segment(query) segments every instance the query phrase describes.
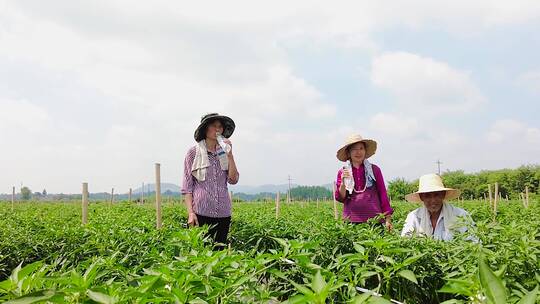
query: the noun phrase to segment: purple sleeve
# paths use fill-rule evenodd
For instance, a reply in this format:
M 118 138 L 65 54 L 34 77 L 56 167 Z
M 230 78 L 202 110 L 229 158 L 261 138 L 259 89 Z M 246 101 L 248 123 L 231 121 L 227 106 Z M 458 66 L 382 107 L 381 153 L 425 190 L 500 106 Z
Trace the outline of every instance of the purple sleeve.
M 391 208 L 386 188 L 383 176 L 381 170 L 378 166 L 374 165 L 373 166 L 373 170 L 375 177 L 379 196 L 381 203 L 381 208 L 384 214 L 393 214 L 393 209 Z
M 182 186 L 181 192 L 183 195 L 188 194 L 192 194 L 193 192 L 194 182 L 194 178 L 191 171 L 192 166 L 195 156 L 195 147 L 193 147 L 188 150 L 184 162 L 184 170 Z
M 341 178 L 343 170 L 341 168 L 338 172 L 337 176 L 335 192 L 334 191 L 334 196 L 336 200 L 343 203 L 345 200 L 340 197 L 339 188 L 341 184 L 342 180 L 342 178 Z

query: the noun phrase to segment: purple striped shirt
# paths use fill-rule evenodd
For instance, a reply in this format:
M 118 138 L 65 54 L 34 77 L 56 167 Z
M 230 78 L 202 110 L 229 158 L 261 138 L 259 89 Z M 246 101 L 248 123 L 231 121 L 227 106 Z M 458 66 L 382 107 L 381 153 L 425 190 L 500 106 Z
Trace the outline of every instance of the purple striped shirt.
M 184 174 L 183 179 L 182 194 L 193 194 L 193 209 L 196 214 L 209 217 L 222 218 L 231 216 L 231 203 L 227 187 L 228 177 L 228 172 L 221 169 L 217 153 L 208 152 L 210 166 L 206 170 L 206 177 L 204 181 L 198 181 L 192 174 L 191 168 L 196 154 L 196 145 L 188 150 L 184 163 Z

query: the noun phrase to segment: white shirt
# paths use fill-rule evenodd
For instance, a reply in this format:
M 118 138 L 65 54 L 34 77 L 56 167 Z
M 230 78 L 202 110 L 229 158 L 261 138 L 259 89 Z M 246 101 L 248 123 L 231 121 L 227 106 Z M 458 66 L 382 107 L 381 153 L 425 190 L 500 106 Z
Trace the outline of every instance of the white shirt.
M 442 211 L 437 221 L 432 237 L 437 240 L 441 240 L 448 241 L 453 239 L 453 230 L 463 233 L 467 231 L 467 225 L 460 225 L 452 229 L 448 229 L 445 225 L 445 221 L 444 216 Z M 410 212 L 407 217 L 401 234 L 403 236 L 409 236 L 419 234 L 421 224 L 422 212 L 425 212 L 425 207 L 421 207 Z M 468 212 L 463 209 L 454 206 L 448 203 L 443 203 L 447 205 L 446 206 L 455 217 L 465 217 L 465 219 L 472 222 L 472 220 L 469 215 Z M 477 241 L 476 237 L 468 237 L 469 240 Z

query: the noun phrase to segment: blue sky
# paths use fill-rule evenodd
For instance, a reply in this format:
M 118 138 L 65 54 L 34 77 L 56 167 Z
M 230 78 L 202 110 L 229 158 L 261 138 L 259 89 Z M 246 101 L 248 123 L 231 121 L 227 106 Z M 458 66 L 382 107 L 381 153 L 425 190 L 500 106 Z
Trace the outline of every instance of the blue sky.
M 443 170 L 473 171 L 511 167 L 538 162 L 540 150 L 540 56 L 540 39 L 537 33 L 540 23 L 539 1 L 407 1 L 339 1 L 330 6 L 325 1 L 275 1 L 270 4 L 250 1 L 206 2 L 161 1 L 136 3 L 122 0 L 95 2 L 2 0 L 0 6 L 0 132 L 4 146 L 0 160 L 0 194 L 22 183 L 37 191 L 45 188 L 50 192 L 78 192 L 82 182 L 89 182 L 91 192 L 115 190 L 118 194 L 153 179 L 153 163 L 162 163 L 162 181 L 180 184 L 184 154 L 193 143 L 192 135 L 202 114 L 215 111 L 232 116 L 238 127 L 232 139 L 243 185 L 285 184 L 289 174 L 297 184 L 325 184 L 330 182 L 341 165 L 334 155 L 348 134 L 355 133 L 377 140 L 380 146 L 372 161 L 381 167 L 387 181 L 399 177 L 411 179 L 436 170 L 435 160 L 443 160 Z

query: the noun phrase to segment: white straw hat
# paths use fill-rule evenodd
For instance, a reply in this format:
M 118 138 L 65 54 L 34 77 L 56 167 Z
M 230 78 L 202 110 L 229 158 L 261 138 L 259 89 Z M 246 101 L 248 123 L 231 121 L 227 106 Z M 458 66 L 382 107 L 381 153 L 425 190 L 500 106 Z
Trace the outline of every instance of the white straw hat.
M 349 159 L 347 152 L 347 148 L 352 145 L 359 142 L 364 142 L 366 150 L 365 158 L 368 158 L 375 154 L 377 147 L 377 142 L 371 139 L 366 139 L 362 138 L 362 136 L 358 134 L 354 134 L 349 136 L 346 140 L 343 146 L 337 151 L 336 155 L 339 160 L 344 162 Z
M 456 189 L 450 188 L 445 187 L 443 183 L 442 179 L 439 175 L 435 174 L 427 174 L 420 177 L 419 182 L 419 191 L 406 195 L 405 199 L 410 202 L 423 202 L 420 198 L 420 193 L 425 193 L 442 191 L 446 191 L 445 200 L 450 200 L 459 197 L 461 191 Z

